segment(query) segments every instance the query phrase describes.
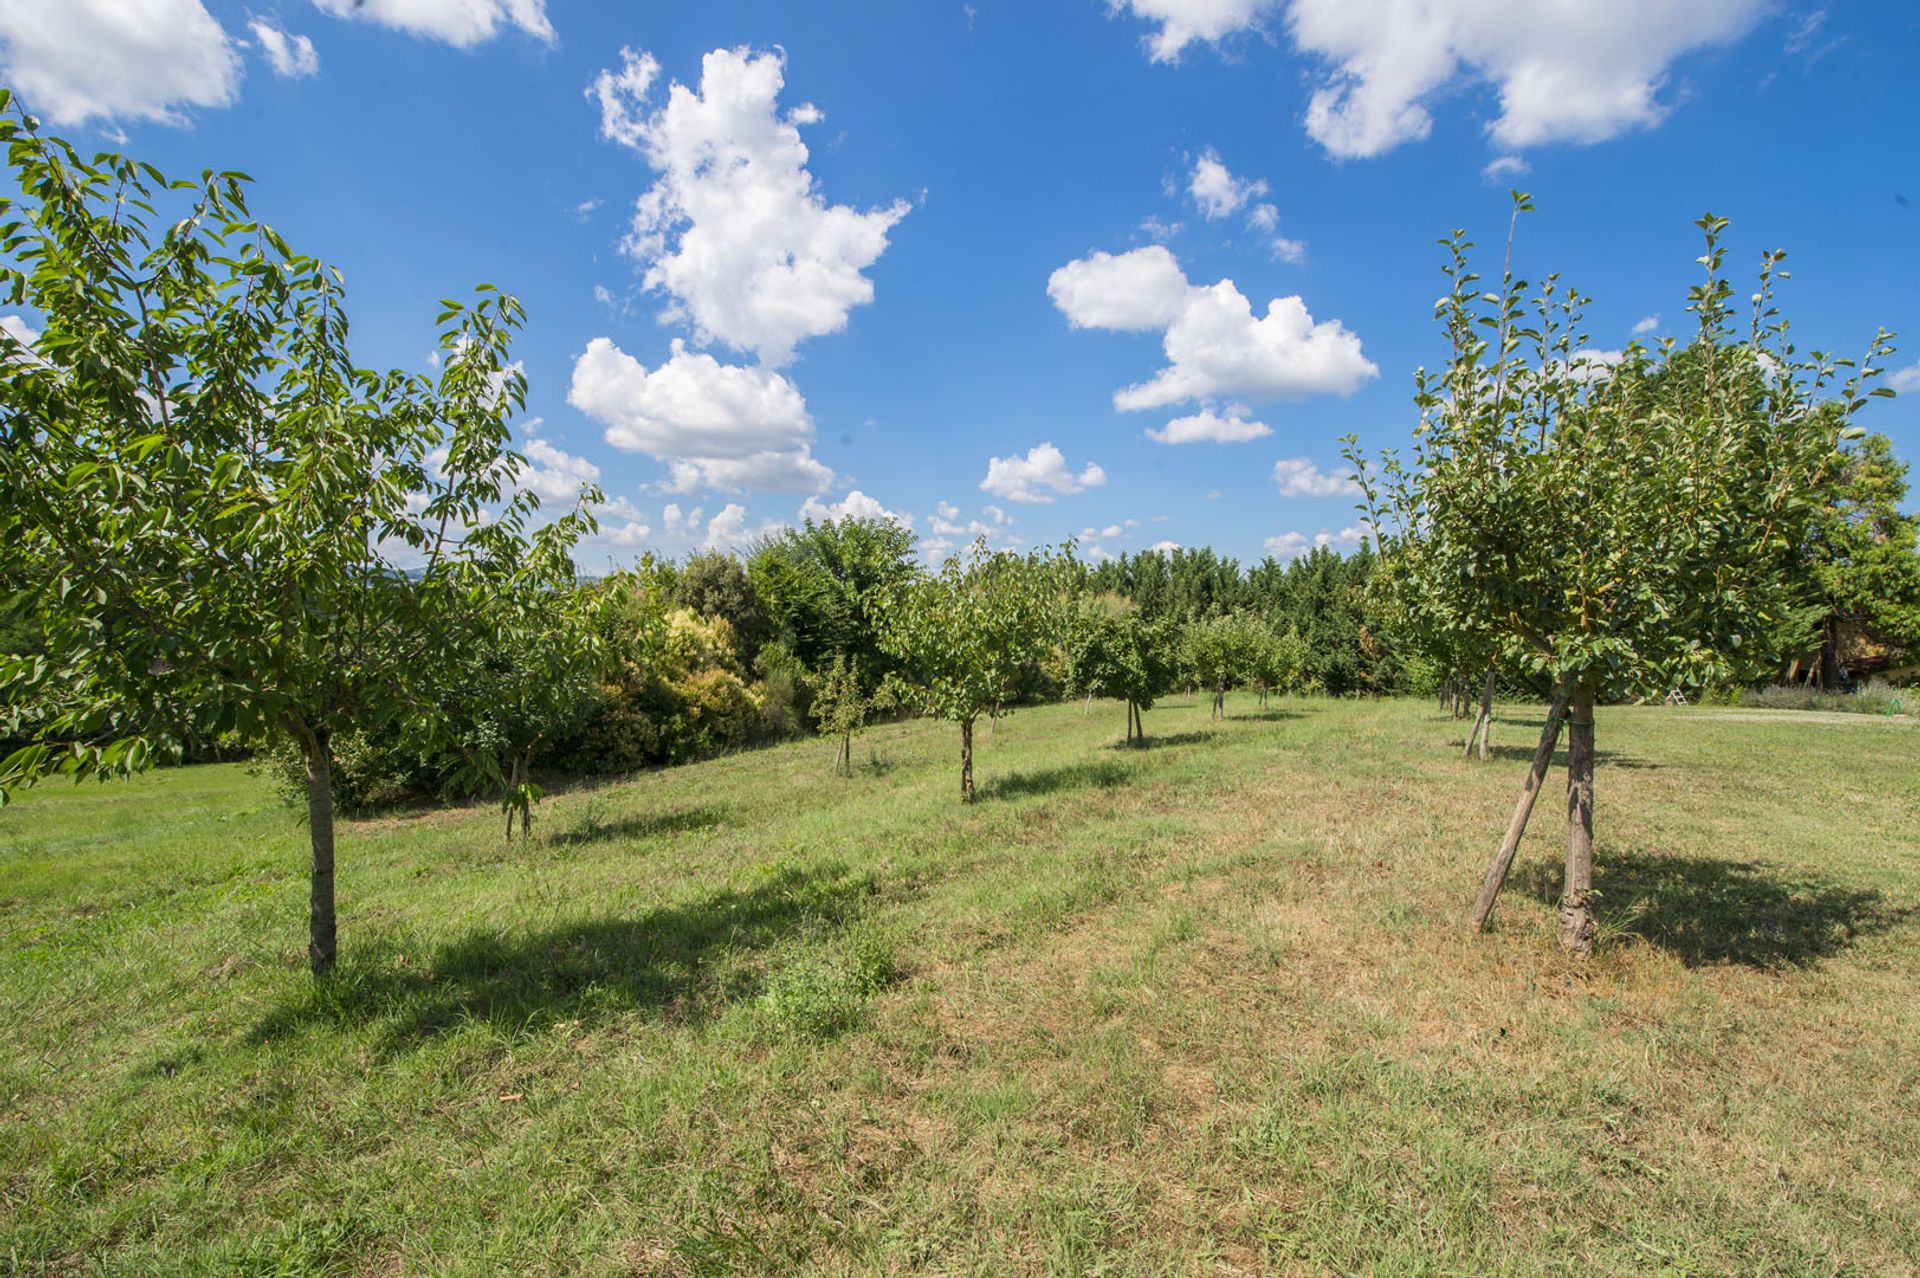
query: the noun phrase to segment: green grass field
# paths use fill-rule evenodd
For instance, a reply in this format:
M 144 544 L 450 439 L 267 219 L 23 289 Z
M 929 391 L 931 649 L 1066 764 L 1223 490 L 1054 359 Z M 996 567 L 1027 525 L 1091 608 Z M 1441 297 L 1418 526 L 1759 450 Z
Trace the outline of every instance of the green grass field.
M 42 786 L 0 819 L 0 1270 L 92 1274 L 1895 1274 L 1920 1272 L 1920 729 L 1875 718 L 1611 708 L 1599 716 L 1597 884 L 1607 913 L 1599 956 L 1582 968 L 1559 957 L 1551 928 L 1564 826 L 1555 777 L 1486 937 L 1462 922 L 1517 790 L 1541 712 L 1507 709 L 1486 765 L 1458 759 L 1463 728 L 1424 703 L 1286 701 L 1263 713 L 1241 695 L 1216 729 L 1199 700 L 1150 712 L 1151 749 L 1124 751 L 1118 707 L 1023 710 L 980 739 L 981 802 L 957 804 L 957 730 L 924 722 L 876 729 L 856 744 L 857 777 L 830 777 L 831 744 L 803 743 L 564 794 L 544 805 L 533 843 L 506 847 L 489 807 L 346 824 L 340 834 L 341 973 L 318 989 L 305 973 L 305 833 L 263 780 L 234 765 L 177 770 L 114 786 Z

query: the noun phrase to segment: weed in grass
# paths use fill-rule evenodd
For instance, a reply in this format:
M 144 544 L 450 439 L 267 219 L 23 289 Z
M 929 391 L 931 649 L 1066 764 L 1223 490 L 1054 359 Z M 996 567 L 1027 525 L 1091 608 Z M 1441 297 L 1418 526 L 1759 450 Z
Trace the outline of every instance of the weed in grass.
M 771 1024 L 780 1030 L 819 1039 L 863 1023 L 869 999 L 894 983 L 900 971 L 894 948 L 887 938 L 870 929 L 856 929 L 827 947 L 810 949 L 771 970 L 759 1003 Z

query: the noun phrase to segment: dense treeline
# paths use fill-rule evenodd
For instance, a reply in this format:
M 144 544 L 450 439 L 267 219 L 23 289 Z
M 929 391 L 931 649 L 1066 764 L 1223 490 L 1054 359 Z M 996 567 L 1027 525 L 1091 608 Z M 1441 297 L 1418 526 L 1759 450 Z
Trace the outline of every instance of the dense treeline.
M 647 557 L 631 568 L 579 586 L 597 599 L 604 672 L 544 737 L 533 756 L 534 769 L 550 775 L 600 776 L 680 763 L 819 731 L 849 737 L 867 717 L 923 709 L 907 690 L 926 674 L 887 646 L 885 605 L 932 576 L 919 565 L 913 532 L 890 520 L 845 520 L 804 523 L 764 539 L 740 555 L 709 550 L 675 561 Z M 1210 551 L 1145 552 L 1092 565 L 1060 559 L 1049 587 L 1056 596 L 1108 600 L 1094 610 L 1135 615 L 1156 638 L 1151 655 L 1135 657 L 1166 673 L 1133 698 L 1150 707 L 1155 696 L 1173 688 L 1313 691 L 1337 696 L 1432 691 L 1430 671 L 1398 662 L 1367 600 L 1373 556 L 1318 548 L 1286 565 L 1268 558 L 1250 571 Z M 337 741 L 336 789 L 343 806 L 360 811 L 421 797 L 456 797 L 465 785 L 458 771 L 409 747 L 397 732 L 355 731 Z M 1010 656 L 1003 683 L 981 702 L 987 713 L 1088 691 L 1128 698 L 1079 676 L 1071 636 L 1064 630 Z M 1231 619 L 1287 645 L 1286 678 L 1271 679 L 1262 640 L 1250 637 L 1202 671 L 1193 663 L 1211 623 Z M 298 757 L 283 748 L 277 756 L 290 789 L 298 779 Z M 851 703 L 867 709 L 850 724 Z

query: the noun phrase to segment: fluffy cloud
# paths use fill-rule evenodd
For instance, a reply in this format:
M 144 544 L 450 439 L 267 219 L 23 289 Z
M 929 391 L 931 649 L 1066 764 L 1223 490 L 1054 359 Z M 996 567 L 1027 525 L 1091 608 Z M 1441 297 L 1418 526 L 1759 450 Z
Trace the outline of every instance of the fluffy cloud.
M 31 327 L 18 315 L 0 315 L 0 330 L 5 332 L 23 345 L 31 347 L 37 342 L 40 333 Z
M 1099 465 L 1090 462 L 1077 474 L 1070 470 L 1061 451 L 1050 443 L 1043 443 L 1030 450 L 1025 457 L 990 458 L 987 476 L 980 484 L 981 489 L 1008 500 L 1026 503 L 1050 503 L 1059 495 L 1072 495 L 1105 483 L 1105 473 Z
M 1195 414 L 1171 419 L 1163 429 L 1149 429 L 1145 432 L 1149 438 L 1164 444 L 1180 444 L 1198 442 L 1230 443 L 1250 441 L 1271 434 L 1271 428 L 1265 423 L 1248 419 L 1245 405 L 1232 404 L 1222 413 L 1208 407 Z
M 753 528 L 747 528 L 745 507 L 735 503 L 729 503 L 708 522 L 703 544 L 708 548 L 721 549 L 739 549 L 761 538 L 779 532 L 785 525 L 775 520 L 764 520 Z
M 598 484 L 601 473 L 597 465 L 586 459 L 566 452 L 540 438 L 528 440 L 521 451 L 525 458 L 518 477 L 520 486 L 536 494 L 544 502 L 569 504 L 578 498 L 583 487 Z
M 1186 307 L 1166 332 L 1164 345 L 1170 364 L 1150 381 L 1117 392 L 1114 403 L 1122 411 L 1165 407 L 1184 402 L 1238 396 L 1256 400 L 1297 399 L 1324 393 L 1350 394 L 1379 372 L 1362 354 L 1360 339 L 1336 319 L 1316 323 L 1298 295 L 1270 300 L 1265 316 L 1255 317 L 1250 302 L 1229 279 L 1191 292 Z
M 963 537 L 969 540 L 984 537 L 991 540 L 1003 537 L 1014 520 L 1000 507 L 993 505 L 982 506 L 982 518 L 962 520 L 962 511 L 952 503 L 941 501 L 929 521 L 929 526 L 934 535 L 945 538 Z
M 1901 394 L 1920 392 L 1920 362 L 1905 368 L 1894 371 L 1887 382 L 1890 388 Z
M 695 494 L 715 489 L 730 493 L 753 489 L 795 493 L 817 493 L 825 490 L 834 480 L 834 472 L 802 450 L 785 452 L 769 451 L 742 458 L 677 459 L 669 463 L 670 478 L 665 487 L 669 491 L 685 494 Z
M 235 44 L 199 0 L 7 0 L 0 4 L 0 79 L 21 95 L 29 109 L 64 127 L 96 119 L 139 119 L 179 125 L 187 108 L 227 106 L 238 97 L 242 70 Z
M 1155 244 L 1118 255 L 1098 251 L 1055 270 L 1048 281 L 1048 295 L 1074 328 L 1094 328 L 1124 331 L 1144 331 L 1168 327 L 1183 311 L 1192 289 L 1175 256 L 1162 245 Z
M 1136 17 L 1160 23 L 1159 31 L 1145 40 L 1150 58 L 1157 62 L 1176 62 L 1186 46 L 1197 41 L 1216 43 L 1233 34 L 1254 27 L 1264 15 L 1276 7 L 1276 0 L 1112 0 L 1113 11 L 1130 10 Z
M 318 73 L 319 59 L 311 39 L 303 35 L 291 35 L 278 29 L 265 20 L 255 18 L 248 24 L 276 75 L 291 78 L 309 77 Z
M 1540 4 L 1535 0 L 1432 0 L 1416 6 L 1397 0 L 1292 0 L 1286 26 L 1299 51 L 1322 58 L 1327 71 L 1307 106 L 1306 129 L 1331 154 L 1346 157 L 1369 157 L 1428 135 L 1432 124 L 1427 102 L 1462 77 L 1494 85 L 1501 109 L 1487 130 L 1495 144 L 1509 151 L 1553 141 L 1593 142 L 1659 123 L 1669 109 L 1657 98 L 1671 62 L 1689 50 L 1739 37 L 1767 10 L 1767 0 L 1614 0 L 1613 4 Z
M 1364 526 L 1357 525 L 1344 527 L 1337 532 L 1332 532 L 1324 528 L 1310 538 L 1297 530 L 1266 538 L 1264 544 L 1265 551 L 1276 559 L 1287 560 L 1305 553 L 1312 548 L 1327 547 L 1342 551 L 1356 549 L 1364 542 L 1368 534 Z
M 1255 29 L 1284 8 L 1284 28 L 1298 51 L 1321 61 L 1323 72 L 1306 110 L 1307 132 L 1333 156 L 1368 157 L 1429 135 L 1431 101 L 1462 81 L 1494 87 L 1500 110 L 1486 131 L 1507 152 L 1554 141 L 1593 142 L 1661 122 L 1670 107 L 1659 99 L 1673 61 L 1691 50 L 1739 38 L 1775 5 L 1768 0 L 1615 0 L 1611 3 L 1542 3 L 1536 0 L 1270 0 L 1112 0 L 1112 8 L 1161 24 L 1146 46 L 1153 61 L 1174 61 L 1194 41 L 1216 42 Z M 1789 52 L 1811 44 L 1817 20 L 1789 39 Z
M 1265 180 L 1236 178 L 1227 168 L 1213 148 L 1207 148 L 1197 160 L 1190 176 L 1188 191 L 1204 217 L 1210 221 L 1230 216 L 1253 200 L 1265 195 L 1269 188 Z M 1263 212 L 1256 216 L 1256 223 L 1263 219 L 1270 221 L 1278 215 L 1271 205 L 1261 205 Z
M 832 471 L 809 455 L 815 428 L 800 392 L 787 378 L 767 368 L 727 365 L 674 340 L 669 360 L 651 371 L 605 337 L 596 337 L 575 363 L 568 402 L 603 425 L 609 444 L 669 462 L 674 490 L 763 488 L 816 494 L 832 483 Z
M 1341 466 L 1329 473 L 1321 472 L 1315 462 L 1304 457 L 1276 460 L 1271 476 L 1284 497 L 1322 497 L 1357 494 L 1359 490 L 1350 467 Z
M 797 342 L 844 329 L 851 308 L 872 301 L 873 283 L 863 274 L 887 248 L 889 230 L 910 210 L 904 200 L 863 212 L 825 201 L 806 166 L 810 154 L 798 131 L 824 117 L 808 103 L 781 114 L 778 98 L 784 85 L 784 54 L 721 49 L 705 55 L 698 89 L 672 84 L 664 104 L 651 112 L 647 103 L 659 66 L 646 54 L 624 49 L 621 69 L 603 72 L 588 91 L 600 101 L 603 136 L 641 151 L 660 176 L 639 199 L 624 248 L 645 266 L 644 282 L 673 298 L 668 318 L 690 321 L 702 344 L 716 340 L 776 367 L 788 361 Z
M 1660 315 L 1652 314 L 1641 319 L 1632 326 L 1631 331 L 1632 336 L 1643 336 L 1657 330 L 1660 324 Z
M 1097 252 L 1055 270 L 1048 283 L 1049 296 L 1074 326 L 1129 330 L 1165 327 L 1164 348 L 1170 364 L 1150 381 L 1116 391 L 1113 403 L 1122 411 L 1146 410 L 1192 401 L 1206 407 L 1229 397 L 1265 401 L 1302 398 L 1321 393 L 1350 394 L 1379 371 L 1362 353 L 1360 339 L 1337 320 L 1315 321 L 1298 295 L 1270 300 L 1265 315 L 1256 317 L 1249 301 L 1228 278 L 1206 287 L 1191 284 L 1168 249 L 1155 245 L 1118 255 Z
M 1481 170 L 1483 178 L 1490 182 L 1497 182 L 1521 176 L 1530 172 L 1530 165 L 1523 157 L 1513 154 L 1505 154 L 1490 160 Z
M 810 519 L 816 522 L 835 522 L 847 519 L 872 520 L 889 520 L 910 528 L 913 518 L 888 509 L 877 500 L 855 488 L 841 502 L 827 503 L 811 497 L 802 504 L 799 514 L 802 519 Z
M 1304 261 L 1306 245 L 1301 241 L 1278 234 L 1279 213 L 1276 204 L 1258 201 L 1270 191 L 1266 180 L 1237 177 L 1228 168 L 1211 146 L 1200 154 L 1190 175 L 1187 190 L 1206 221 L 1218 221 L 1244 209 L 1246 226 L 1267 238 L 1269 248 L 1275 258 L 1289 263 Z
M 471 47 L 492 38 L 504 25 L 514 27 L 546 43 L 554 43 L 555 35 L 545 13 L 544 0 L 313 0 L 317 7 L 335 17 L 365 20 L 463 48 Z
M 1164 539 L 1153 543 L 1148 549 L 1151 553 L 1170 554 L 1183 548 L 1180 544 L 1171 540 Z

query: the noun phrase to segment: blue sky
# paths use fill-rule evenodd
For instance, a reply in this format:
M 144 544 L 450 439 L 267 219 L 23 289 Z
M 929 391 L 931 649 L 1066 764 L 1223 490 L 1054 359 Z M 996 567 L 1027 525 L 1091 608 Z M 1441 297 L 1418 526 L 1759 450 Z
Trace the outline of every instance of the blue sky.
M 1427 0 L 989 0 L 796 6 L 790 3 L 590 4 L 556 0 L 9 0 L 0 10 L 0 72 L 57 131 L 180 171 L 235 167 L 256 176 L 255 212 L 346 273 L 360 361 L 425 367 L 436 300 L 493 281 L 527 304 L 529 484 L 557 495 L 594 476 L 611 499 L 585 566 L 732 542 L 805 513 L 895 511 L 937 551 L 983 530 L 1004 544 L 1078 537 L 1092 555 L 1177 542 L 1251 559 L 1354 536 L 1336 439 L 1351 430 L 1376 449 L 1408 438 L 1412 369 L 1438 361 L 1439 236 L 1467 227 L 1494 272 L 1512 184 L 1536 196 L 1516 254 L 1522 274 L 1557 271 L 1590 295 L 1594 344 L 1622 347 L 1636 328 L 1683 334 L 1703 210 L 1731 217 L 1730 258 L 1744 278 L 1765 246 L 1790 249 L 1786 306 L 1804 346 L 1858 351 L 1879 325 L 1916 335 L 1892 363 L 1898 385 L 1920 387 L 1919 7 L 1754 0 Z M 1920 394 L 1873 405 L 1865 422 L 1920 457 Z

